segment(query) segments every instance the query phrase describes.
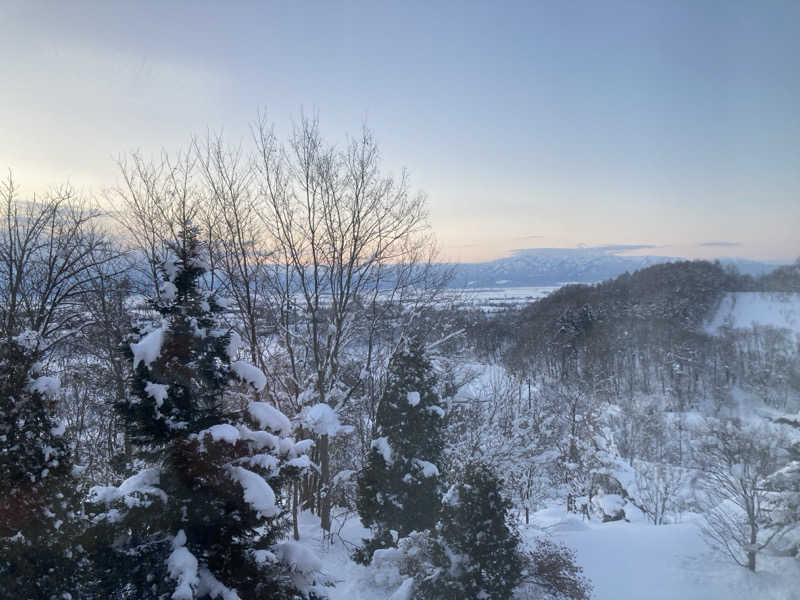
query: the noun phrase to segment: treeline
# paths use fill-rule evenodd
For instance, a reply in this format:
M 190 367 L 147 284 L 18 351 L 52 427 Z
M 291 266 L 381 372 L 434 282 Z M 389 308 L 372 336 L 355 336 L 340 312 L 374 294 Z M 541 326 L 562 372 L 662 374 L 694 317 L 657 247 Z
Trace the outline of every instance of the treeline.
M 701 401 L 725 402 L 733 385 L 758 388 L 767 401 L 779 405 L 790 391 L 800 389 L 800 372 L 789 360 L 794 347 L 792 338 L 767 329 L 744 332 L 726 331 L 713 336 L 703 329 L 726 292 L 748 291 L 779 292 L 800 291 L 800 265 L 785 266 L 757 278 L 722 267 L 718 262 L 684 261 L 657 265 L 595 285 L 568 285 L 523 308 L 481 318 L 468 329 L 472 342 L 484 358 L 495 357 L 520 378 L 546 379 L 585 384 L 599 398 L 616 401 L 636 395 L 657 393 L 669 397 L 677 409 L 696 408 Z

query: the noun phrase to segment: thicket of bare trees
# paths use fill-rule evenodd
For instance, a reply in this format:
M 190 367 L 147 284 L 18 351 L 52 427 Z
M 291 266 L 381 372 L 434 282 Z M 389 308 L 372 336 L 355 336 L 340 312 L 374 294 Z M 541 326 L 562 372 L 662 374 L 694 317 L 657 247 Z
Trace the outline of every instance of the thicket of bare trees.
M 2 224 L 0 231 L 0 279 L 4 282 L 0 289 L 0 317 L 3 337 L 8 338 L 26 329 L 37 332 L 51 346 L 82 327 L 82 296 L 95 279 L 97 270 L 114 256 L 108 253 L 108 241 L 98 224 L 99 211 L 92 204 L 80 198 L 68 187 L 59 188 L 42 197 L 23 199 L 10 173 L 0 186 L 0 217 Z
M 307 426 L 300 431 L 315 438 L 315 458 L 320 468 L 295 493 L 299 503 L 318 512 L 324 529 L 330 530 L 331 437 L 347 428 L 331 426 L 351 404 L 367 407 L 366 421 L 373 419 L 385 366 L 395 347 L 442 286 L 442 271 L 432 269 L 435 249 L 427 222 L 424 195 L 412 193 L 406 173 L 396 177 L 382 173 L 377 143 L 367 128 L 340 148 L 325 142 L 316 119 L 302 118 L 284 144 L 263 118 L 254 125 L 252 145 L 231 147 L 220 135 L 193 140 L 188 151 L 151 162 L 136 154 L 120 161 L 121 185 L 107 195 L 115 203 L 117 220 L 124 229 L 143 279 L 158 295 L 158 264 L 167 257 L 163 240 L 172 238 L 174 224 L 193 221 L 209 244 L 209 284 L 221 284 L 234 303 L 233 317 L 239 322 L 250 360 L 268 375 L 268 399 Z

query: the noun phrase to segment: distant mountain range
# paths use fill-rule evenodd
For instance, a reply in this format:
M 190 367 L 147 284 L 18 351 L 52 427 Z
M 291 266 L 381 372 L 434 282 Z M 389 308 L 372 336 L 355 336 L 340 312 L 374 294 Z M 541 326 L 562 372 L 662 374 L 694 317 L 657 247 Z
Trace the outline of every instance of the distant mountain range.
M 682 260 L 674 257 L 621 255 L 605 247 L 568 249 L 548 248 L 522 250 L 515 252 L 512 256 L 481 263 L 460 263 L 448 265 L 454 269 L 454 276 L 450 286 L 456 288 L 474 288 L 560 285 L 566 283 L 594 283 L 616 277 L 625 272 L 632 272 L 659 263 Z M 733 265 L 742 273 L 756 276 L 772 270 L 783 263 L 771 263 L 740 259 L 719 259 L 723 265 Z

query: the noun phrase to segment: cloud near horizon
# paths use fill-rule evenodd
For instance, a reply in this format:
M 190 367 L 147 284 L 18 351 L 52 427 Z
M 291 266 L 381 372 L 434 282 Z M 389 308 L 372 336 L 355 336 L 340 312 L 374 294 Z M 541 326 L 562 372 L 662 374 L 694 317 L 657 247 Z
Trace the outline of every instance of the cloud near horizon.
M 509 254 L 514 255 L 541 252 L 550 252 L 557 251 L 561 252 L 568 251 L 593 251 L 601 253 L 617 253 L 647 249 L 651 249 L 661 247 L 653 244 L 614 244 L 595 246 L 591 246 L 581 244 L 571 247 L 539 247 L 510 249 Z
M 612 253 L 619 252 L 632 251 L 646 249 L 653 249 L 659 247 L 652 244 L 612 244 L 610 245 L 605 245 L 589 247 L 586 249 L 589 249 Z
M 708 242 L 702 242 L 697 245 L 703 247 L 733 247 L 742 246 L 741 242 L 719 241 L 712 241 Z

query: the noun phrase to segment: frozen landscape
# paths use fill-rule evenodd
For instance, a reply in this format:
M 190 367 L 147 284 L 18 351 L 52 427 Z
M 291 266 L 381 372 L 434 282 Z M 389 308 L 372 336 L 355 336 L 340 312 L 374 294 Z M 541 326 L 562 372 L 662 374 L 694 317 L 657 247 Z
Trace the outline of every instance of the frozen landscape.
M 546 536 L 562 541 L 575 550 L 579 561 L 594 587 L 592 598 L 604 600 L 795 600 L 800 597 L 800 566 L 791 558 L 775 559 L 764 571 L 754 574 L 745 571 L 711 551 L 700 535 L 697 515 L 686 515 L 685 520 L 672 525 L 654 526 L 633 515 L 632 522 L 594 523 L 556 509 L 545 509 L 534 515 L 534 525 L 522 529 L 525 539 Z M 323 578 L 334 585 L 328 589 L 331 600 L 407 600 L 402 591 L 403 578 L 397 572 L 373 570 L 353 563 L 348 554 L 368 533 L 354 517 L 344 519 L 332 544 L 322 543 L 318 519 L 304 513 L 301 523 L 301 543 L 318 557 Z
M 800 2 L 577 1 L 390 1 L 132 2 L 0 0 L 0 412 L 0 600 L 800 600 L 800 111 Z

